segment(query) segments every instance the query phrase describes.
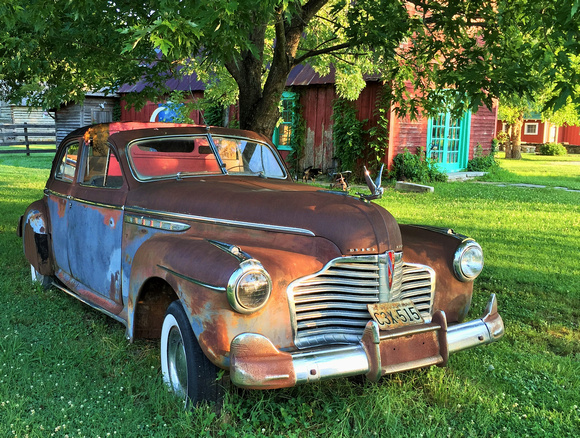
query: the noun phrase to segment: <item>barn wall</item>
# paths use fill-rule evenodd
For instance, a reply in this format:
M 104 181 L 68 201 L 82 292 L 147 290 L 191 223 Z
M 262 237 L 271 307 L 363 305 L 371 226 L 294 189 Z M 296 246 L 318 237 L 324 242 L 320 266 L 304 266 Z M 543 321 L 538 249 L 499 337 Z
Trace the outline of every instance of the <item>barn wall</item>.
M 121 121 L 126 122 L 132 121 L 143 122 L 149 122 L 152 114 L 159 107 L 159 103 L 149 101 L 139 110 L 137 110 L 133 107 L 127 108 L 127 104 L 123 97 L 121 99 Z M 191 112 L 190 116 L 196 124 L 204 124 L 202 117 L 200 117 L 200 111 L 195 110 Z M 203 97 L 203 92 L 194 92 L 193 95 L 196 100 Z
M 428 118 L 420 117 L 414 121 L 410 117 L 398 118 L 392 111 L 390 124 L 389 139 L 388 164 L 390 169 L 393 157 L 402 152 L 403 154 L 407 148 L 412 154 L 416 153 L 418 147 L 426 148 L 427 141 Z
M 559 141 L 571 145 L 580 145 L 580 126 L 564 126 L 559 128 Z
M 332 102 L 337 97 L 333 86 L 317 86 L 315 87 L 299 87 L 298 91 L 301 93 L 300 103 L 302 107 L 302 117 L 304 118 L 306 131 L 306 140 L 304 157 L 300 163 L 303 168 L 310 166 L 323 169 L 323 171 L 337 166 L 333 161 L 334 149 L 332 138 Z
M 494 106 L 490 111 L 486 106 L 481 106 L 477 111 L 472 114 L 471 119 L 471 130 L 469 150 L 469 159 L 472 159 L 479 143 L 482 147 L 483 154 L 487 154 L 490 152 L 492 139 L 496 137 L 497 113 L 497 106 Z

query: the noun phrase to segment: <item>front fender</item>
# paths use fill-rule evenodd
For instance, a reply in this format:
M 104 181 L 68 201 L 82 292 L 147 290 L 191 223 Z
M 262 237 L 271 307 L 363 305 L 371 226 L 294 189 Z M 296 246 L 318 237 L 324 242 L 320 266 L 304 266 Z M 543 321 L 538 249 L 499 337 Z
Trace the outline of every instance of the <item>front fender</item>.
M 463 282 L 458 280 L 453 270 L 453 258 L 458 247 L 467 237 L 456 233 L 449 229 L 423 226 L 419 225 L 400 225 L 403 242 L 403 261 L 409 263 L 416 263 L 429 266 L 436 271 L 436 283 L 433 310 L 444 310 L 449 322 L 460 322 L 464 320 L 470 308 L 473 290 L 473 282 Z
M 326 260 L 326 253 L 338 251 L 333 245 L 323 239 L 307 237 L 303 239 L 314 239 L 318 244 L 313 247 L 323 248 L 323 254 L 303 254 L 276 249 L 240 244 L 241 249 L 260 262 L 272 277 L 273 287 L 271 296 L 265 306 L 254 313 L 242 314 L 233 310 L 228 301 L 226 290 L 229 279 L 239 266 L 240 260 L 231 253 L 205 239 L 173 234 L 154 236 L 141 245 L 133 260 L 130 281 L 128 323 L 129 337 L 134 330 L 134 316 L 139 305 L 142 286 L 151 278 L 160 278 L 170 285 L 183 304 L 201 348 L 213 363 L 223 368 L 229 367 L 230 342 L 238 335 L 244 333 L 258 333 L 269 338 L 278 348 L 287 349 L 293 347 L 293 333 L 287 293 L 287 285 L 296 278 L 313 273 L 322 268 Z M 304 246 L 311 249 L 313 244 L 304 242 Z
M 25 213 L 20 219 L 20 223 L 18 228 L 19 234 L 23 239 L 23 244 L 25 256 L 28 262 L 41 274 L 46 276 L 50 276 L 54 275 L 53 261 L 48 223 L 48 213 L 44 203 L 40 200 L 31 204 L 27 209 Z

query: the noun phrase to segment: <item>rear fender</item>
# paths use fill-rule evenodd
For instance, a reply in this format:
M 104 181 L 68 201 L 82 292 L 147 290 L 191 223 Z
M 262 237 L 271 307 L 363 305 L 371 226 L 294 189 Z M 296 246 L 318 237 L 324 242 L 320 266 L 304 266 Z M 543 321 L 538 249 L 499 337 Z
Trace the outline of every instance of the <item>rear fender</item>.
M 31 204 L 20 219 L 20 223 L 18 228 L 19 234 L 23 239 L 24 252 L 27 260 L 39 273 L 46 276 L 50 276 L 54 275 L 53 261 L 48 223 L 48 213 L 43 202 L 40 200 Z
M 433 311 L 441 310 L 445 311 L 448 322 L 460 322 L 464 320 L 470 308 L 473 290 L 473 282 L 460 282 L 455 275 L 453 267 L 453 261 L 455 253 L 460 244 L 465 241 L 467 237 L 456 233 L 452 230 L 447 228 L 440 228 L 417 225 L 400 225 L 403 242 L 403 261 L 407 263 L 415 263 L 429 266 L 436 271 L 436 281 Z

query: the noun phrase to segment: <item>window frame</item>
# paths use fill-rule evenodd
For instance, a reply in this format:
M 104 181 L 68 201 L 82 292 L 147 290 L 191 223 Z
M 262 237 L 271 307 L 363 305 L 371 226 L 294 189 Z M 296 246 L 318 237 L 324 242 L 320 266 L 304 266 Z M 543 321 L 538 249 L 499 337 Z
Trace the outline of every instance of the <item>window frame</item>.
M 291 121 L 283 121 L 278 124 L 274 130 L 272 141 L 278 151 L 289 151 L 293 150 L 292 139 L 292 126 L 294 125 L 296 118 L 296 104 L 298 97 L 298 93 L 290 91 L 283 91 L 280 103 L 283 112 L 284 110 L 284 103 L 289 101 L 291 108 L 288 110 L 291 114 Z M 280 144 L 280 136 L 281 126 L 288 126 L 290 130 L 289 139 L 289 144 Z M 283 118 L 283 114 L 281 114 L 281 118 Z
M 528 135 L 535 136 L 539 134 L 539 122 L 526 122 L 524 125 L 524 135 Z M 536 132 L 529 132 L 528 129 L 533 127 L 535 131 Z

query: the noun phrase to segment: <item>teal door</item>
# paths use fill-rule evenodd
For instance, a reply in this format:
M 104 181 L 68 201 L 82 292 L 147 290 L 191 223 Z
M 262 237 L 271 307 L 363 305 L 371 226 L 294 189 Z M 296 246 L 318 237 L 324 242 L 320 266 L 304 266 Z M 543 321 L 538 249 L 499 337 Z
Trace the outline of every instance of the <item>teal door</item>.
M 427 146 L 427 154 L 444 172 L 453 172 L 463 170 L 467 165 L 469 150 L 471 112 L 468 112 L 463 118 L 459 119 L 455 118 L 449 113 L 440 113 L 434 118 L 429 119 Z

